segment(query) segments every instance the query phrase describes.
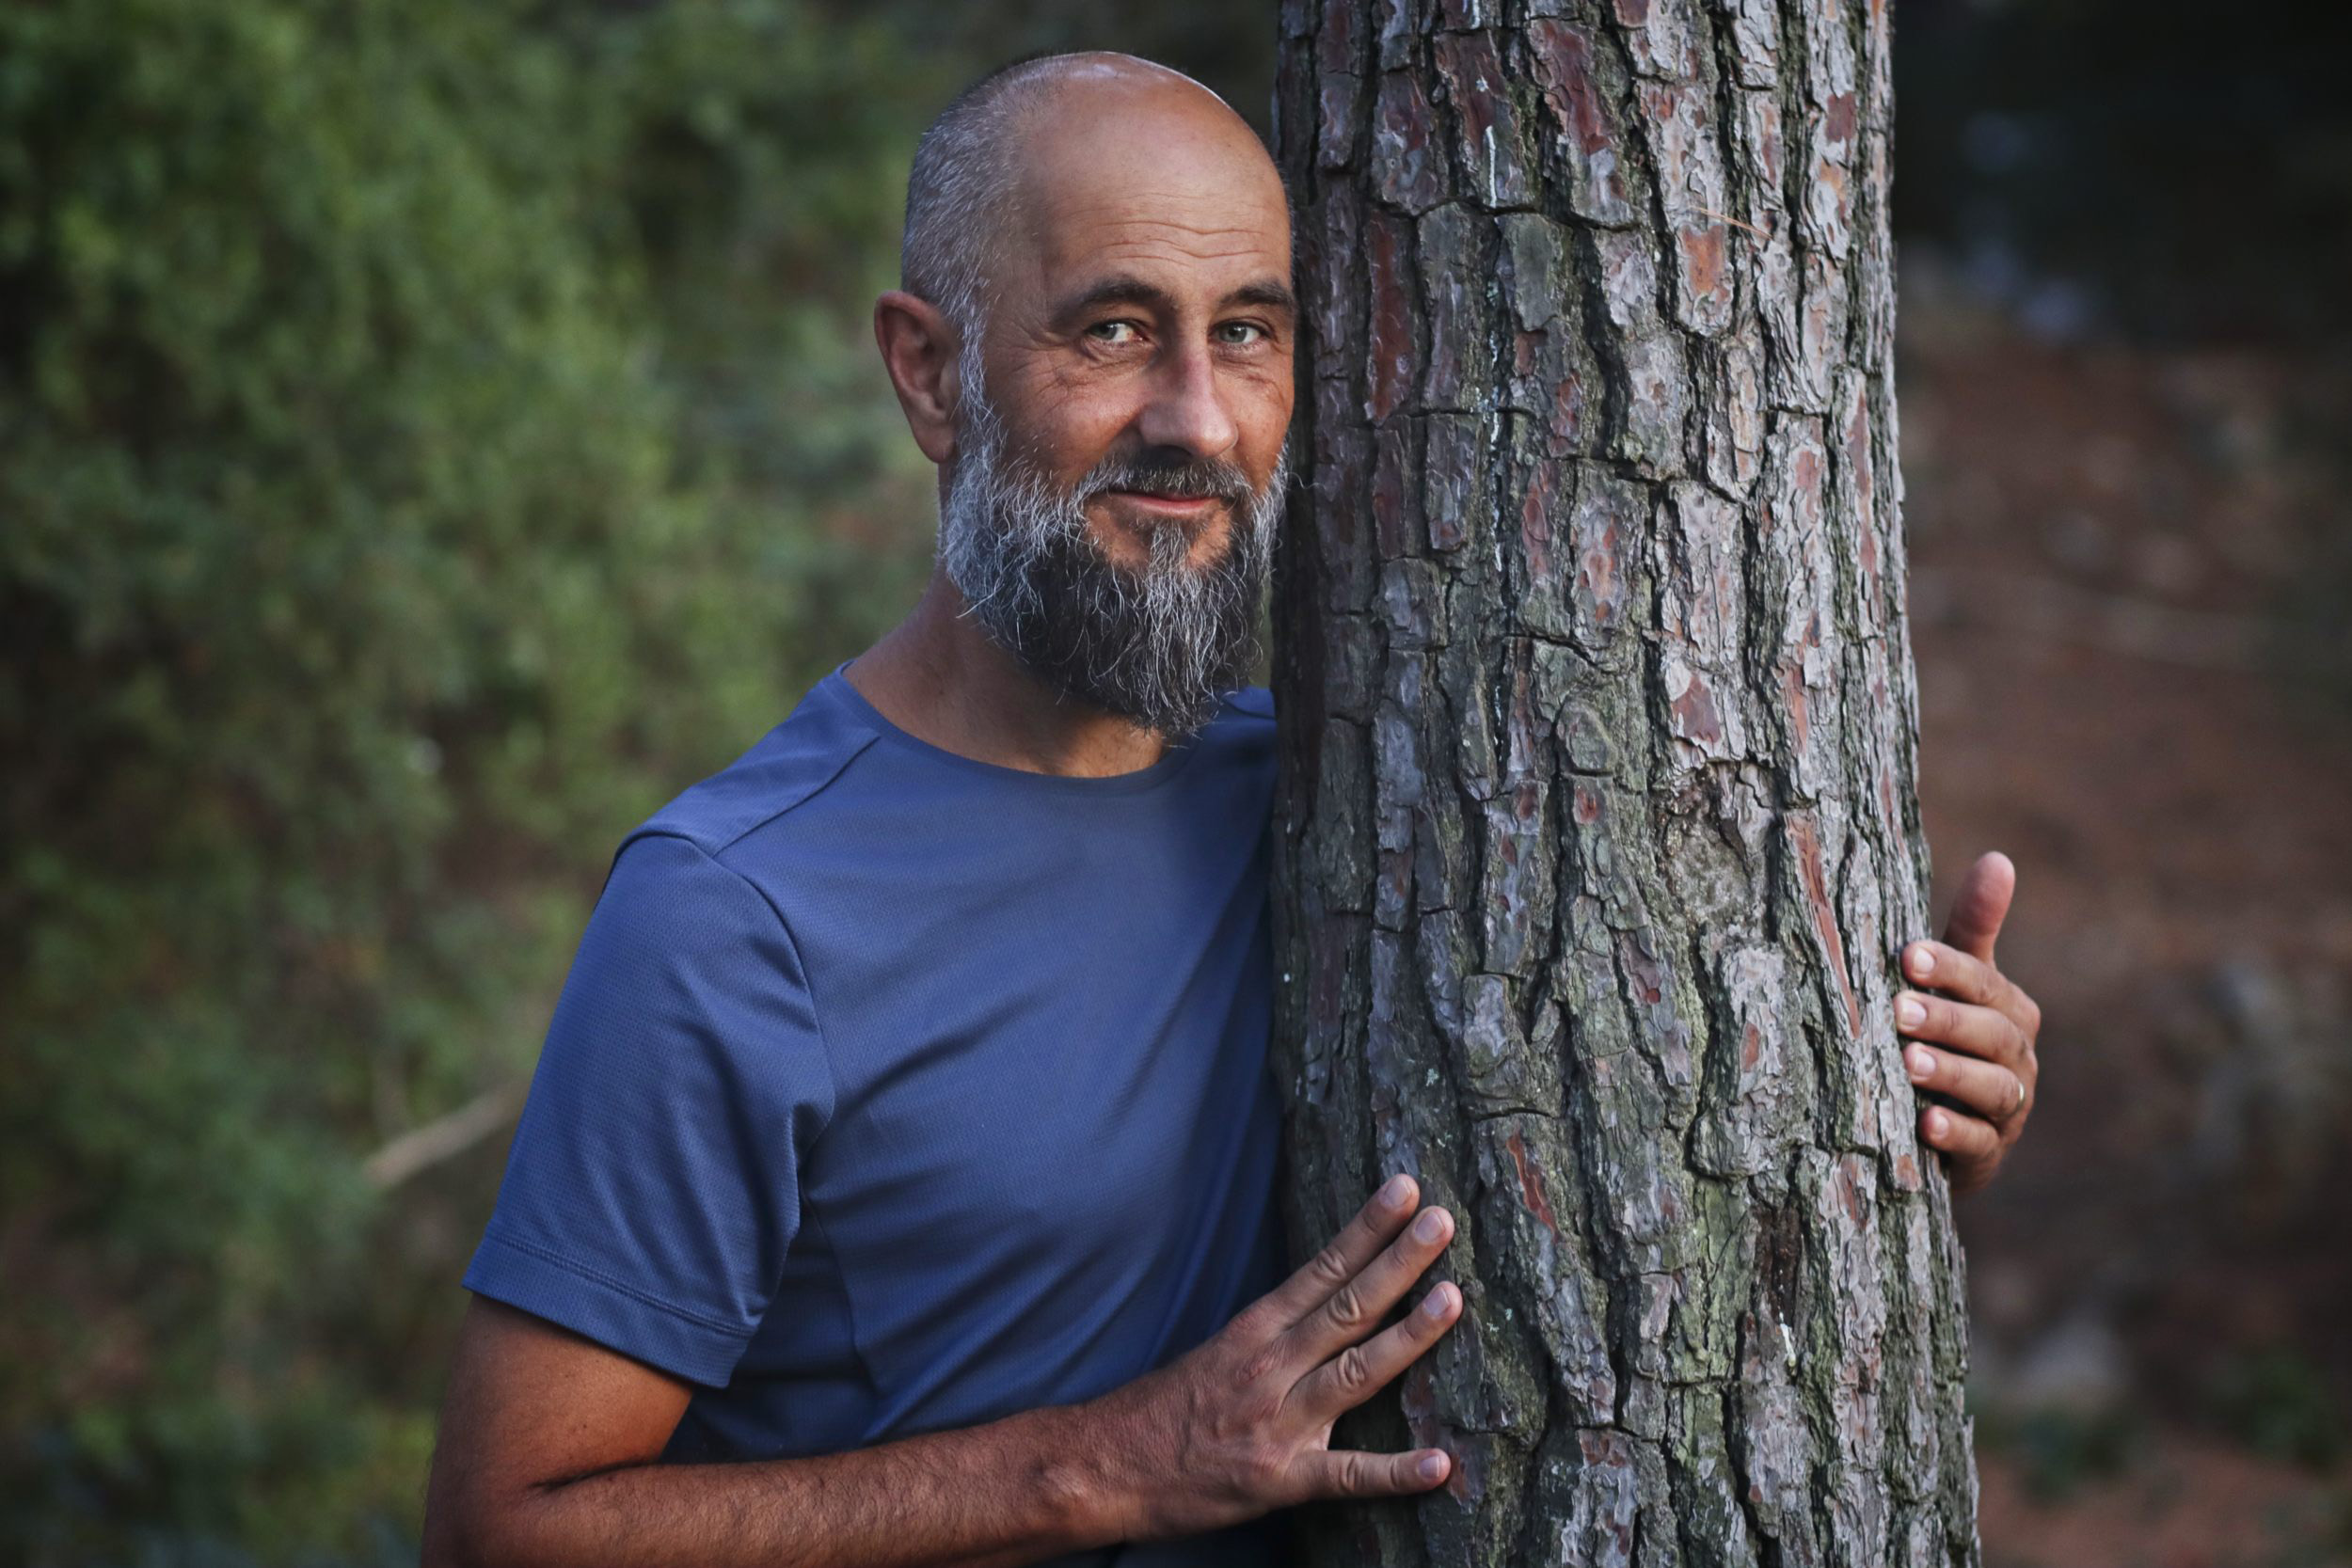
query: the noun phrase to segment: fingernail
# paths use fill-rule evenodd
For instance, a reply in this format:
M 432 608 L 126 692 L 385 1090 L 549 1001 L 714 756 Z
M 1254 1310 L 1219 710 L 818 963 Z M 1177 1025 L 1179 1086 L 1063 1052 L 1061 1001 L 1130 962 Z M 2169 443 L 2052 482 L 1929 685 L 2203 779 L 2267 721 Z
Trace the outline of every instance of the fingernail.
M 1440 1285 L 1433 1290 L 1425 1298 L 1422 1307 L 1422 1312 L 1432 1320 L 1443 1317 L 1450 1306 L 1450 1293 L 1444 1286 Z
M 1915 1026 L 1923 1021 L 1925 1014 L 1924 1006 L 1917 999 L 1906 996 L 1899 1000 L 1897 1009 L 1898 1022 L 1904 1026 Z
M 1423 1457 L 1419 1465 L 1420 1474 L 1424 1480 L 1435 1481 L 1442 1474 L 1445 1466 L 1445 1460 L 1442 1455 L 1434 1453 Z
M 1932 972 L 1934 960 L 1931 951 L 1924 946 L 1913 949 L 1910 960 L 1912 970 L 1915 974 L 1924 976 Z
M 1406 1181 L 1403 1175 L 1398 1175 L 1391 1178 L 1381 1188 L 1378 1195 L 1378 1203 L 1383 1209 L 1393 1210 L 1403 1207 L 1406 1196 Z
M 1423 1242 L 1432 1242 L 1437 1240 L 1442 1231 L 1444 1219 L 1442 1212 L 1435 1209 L 1424 1211 L 1415 1222 L 1412 1230 L 1415 1238 Z
M 1931 1110 L 1928 1116 L 1928 1129 L 1931 1136 L 1940 1138 L 1946 1134 L 1947 1124 L 1947 1117 L 1942 1110 Z
M 1935 1064 L 1932 1054 L 1927 1049 L 1915 1047 L 1905 1053 L 1911 1076 L 1916 1080 L 1923 1080 L 1932 1075 Z

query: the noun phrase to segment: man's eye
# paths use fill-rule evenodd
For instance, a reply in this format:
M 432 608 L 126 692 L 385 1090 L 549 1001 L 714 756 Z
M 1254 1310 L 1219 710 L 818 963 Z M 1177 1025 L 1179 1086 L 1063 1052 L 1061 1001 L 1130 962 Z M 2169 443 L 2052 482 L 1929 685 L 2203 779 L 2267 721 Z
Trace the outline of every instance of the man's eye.
M 1136 324 L 1123 320 L 1115 320 L 1097 324 L 1087 330 L 1100 341 L 1114 346 L 1122 346 L 1134 342 L 1136 333 Z
M 1220 325 L 1217 330 L 1223 336 L 1222 341 L 1234 346 L 1245 346 L 1262 340 L 1266 336 L 1264 329 L 1253 323 L 1242 322 L 1231 322 Z

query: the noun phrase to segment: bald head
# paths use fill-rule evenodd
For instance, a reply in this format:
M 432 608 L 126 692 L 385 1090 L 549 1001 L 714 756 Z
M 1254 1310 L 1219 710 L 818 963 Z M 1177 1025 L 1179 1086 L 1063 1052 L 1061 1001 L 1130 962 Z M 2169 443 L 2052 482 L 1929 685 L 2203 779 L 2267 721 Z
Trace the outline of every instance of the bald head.
M 964 332 L 985 319 L 1009 265 L 1016 273 L 1038 248 L 1086 243 L 1077 229 L 1104 198 L 1148 187 L 1171 206 L 1220 207 L 1280 224 L 1287 246 L 1288 210 L 1279 175 L 1253 130 L 1222 100 L 1190 76 L 1130 55 L 1096 52 L 1042 56 L 1004 67 L 964 89 L 925 132 L 911 168 L 901 261 L 901 287 L 933 303 Z

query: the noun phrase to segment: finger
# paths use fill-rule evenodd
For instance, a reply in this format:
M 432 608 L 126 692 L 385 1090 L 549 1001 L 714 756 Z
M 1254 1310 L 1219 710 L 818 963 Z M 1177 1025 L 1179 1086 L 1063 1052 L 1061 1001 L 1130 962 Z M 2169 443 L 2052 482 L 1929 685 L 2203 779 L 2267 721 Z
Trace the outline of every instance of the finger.
M 2024 991 L 1989 963 L 1943 942 L 1921 941 L 1909 943 L 1903 954 L 1903 974 L 1916 985 L 1931 985 L 1968 1002 L 1995 1008 L 2030 1037 L 2039 1025 L 2039 1010 Z
M 1912 1045 L 1905 1051 L 1906 1069 L 1915 1085 L 1948 1095 L 1992 1121 L 2001 1121 L 2025 1108 L 2026 1091 L 2022 1077 L 2008 1067 L 1951 1053 L 1937 1052 L 1922 1045 Z
M 1237 1316 L 1236 1321 L 1269 1338 L 1293 1326 L 1357 1275 L 1403 1227 L 1418 1198 L 1418 1187 L 1410 1176 L 1400 1173 L 1391 1178 L 1327 1245 L 1285 1281 Z
M 2003 852 L 1989 851 L 1974 862 L 1963 878 L 1947 918 L 1944 941 L 1989 964 L 1993 962 L 1994 942 L 2013 897 L 2016 876 L 2014 864 Z
M 1921 1117 L 1922 1138 L 1931 1146 L 1951 1158 L 1955 1165 L 1955 1185 L 1974 1186 L 2000 1153 L 2000 1134 L 1986 1120 L 1939 1106 L 1927 1109 Z
M 1295 1471 L 1302 1487 L 1297 1501 L 1373 1497 L 1424 1492 L 1441 1484 L 1451 1473 L 1452 1458 L 1441 1449 L 1422 1449 L 1392 1454 L 1356 1450 L 1314 1450 L 1300 1454 Z
M 1429 1291 L 1411 1314 L 1363 1343 L 1350 1345 L 1297 1383 L 1288 1402 L 1314 1424 L 1325 1424 L 1366 1400 L 1430 1349 L 1457 1320 L 1462 1300 L 1458 1286 L 1442 1282 Z
M 1936 1042 L 2012 1069 L 2022 1066 L 2026 1042 L 2016 1022 L 1994 1008 L 1939 996 L 1905 991 L 1896 997 L 1896 1021 L 1900 1033 L 1912 1038 Z
M 1363 1338 L 1442 1252 L 1454 1232 L 1451 1214 L 1440 1207 L 1424 1208 L 1407 1228 L 1354 1278 L 1333 1291 L 1318 1308 L 1305 1316 L 1285 1336 L 1282 1362 L 1302 1375 Z

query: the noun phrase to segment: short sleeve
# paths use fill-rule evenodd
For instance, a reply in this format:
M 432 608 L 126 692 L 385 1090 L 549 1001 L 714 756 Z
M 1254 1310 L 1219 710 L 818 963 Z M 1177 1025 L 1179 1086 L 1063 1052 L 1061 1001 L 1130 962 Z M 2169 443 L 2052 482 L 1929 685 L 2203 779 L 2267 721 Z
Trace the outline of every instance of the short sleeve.
M 782 916 L 753 884 L 685 838 L 648 832 L 628 840 L 617 857 L 565 980 L 530 1089 L 493 1214 L 463 1281 L 468 1289 L 537 1315 L 695 1384 L 723 1386 L 767 1310 L 800 1221 L 799 1159 L 833 1114 L 833 1082 L 807 981 Z

